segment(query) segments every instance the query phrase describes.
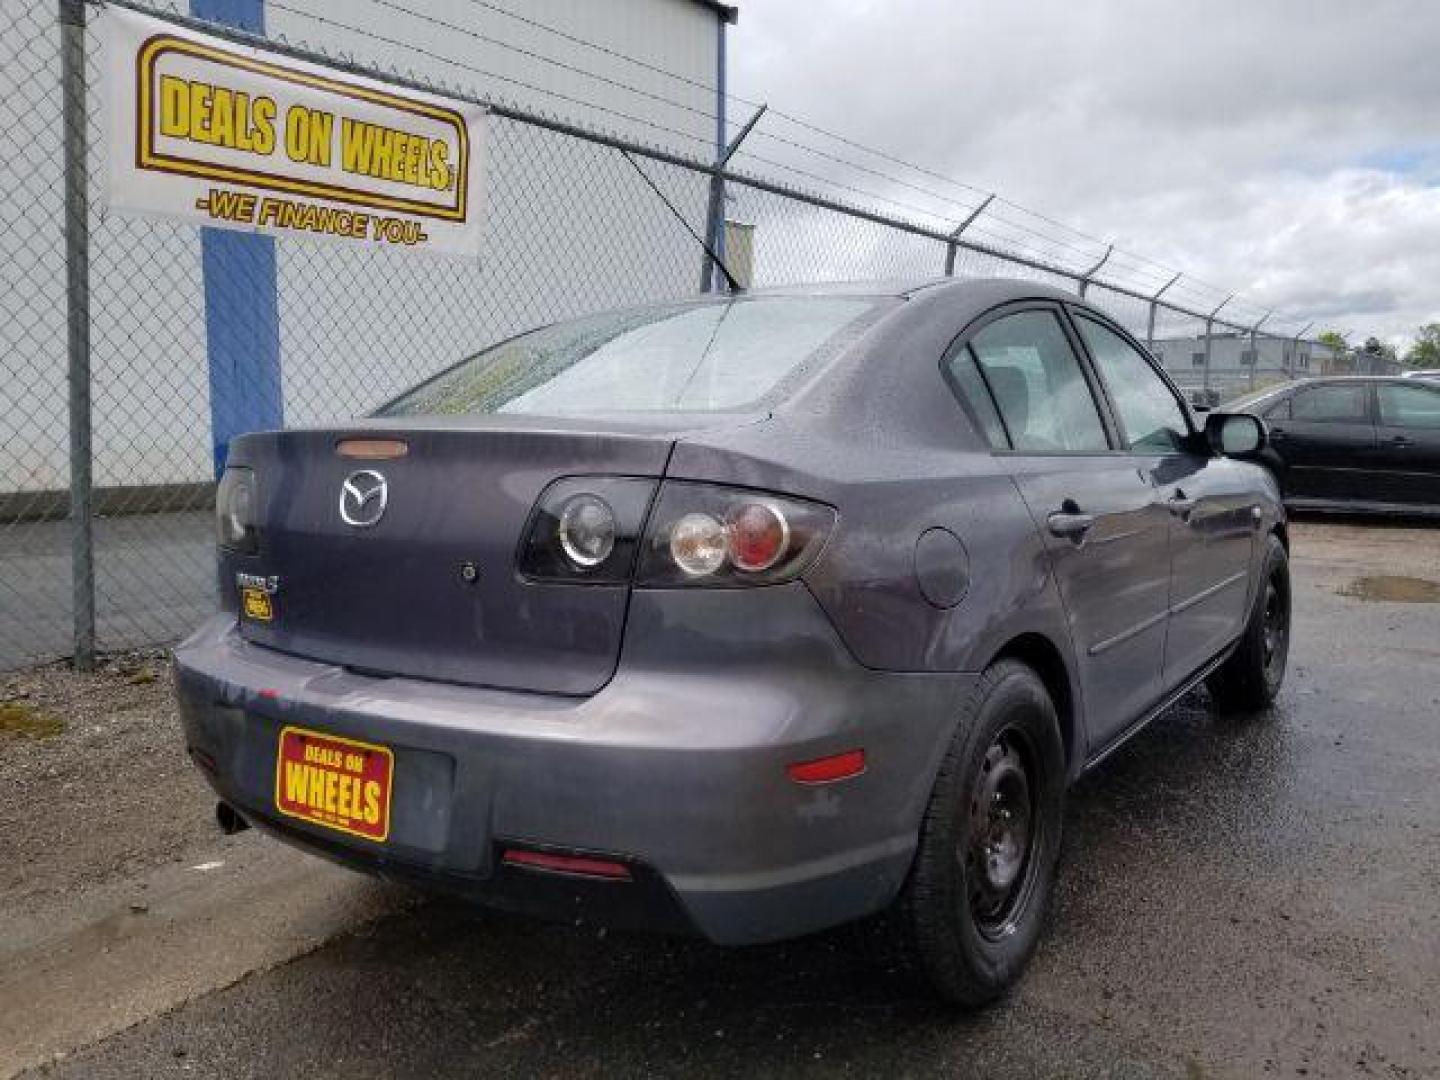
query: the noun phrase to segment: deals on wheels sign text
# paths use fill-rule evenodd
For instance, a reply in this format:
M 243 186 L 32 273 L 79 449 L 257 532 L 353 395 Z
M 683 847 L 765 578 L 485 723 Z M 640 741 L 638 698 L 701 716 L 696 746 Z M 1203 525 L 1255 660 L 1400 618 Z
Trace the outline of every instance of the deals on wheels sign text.
M 184 218 L 213 226 L 475 256 L 479 246 L 480 183 L 486 116 L 483 107 L 396 87 L 201 33 L 112 5 L 105 14 L 109 113 L 108 202 L 114 209 Z

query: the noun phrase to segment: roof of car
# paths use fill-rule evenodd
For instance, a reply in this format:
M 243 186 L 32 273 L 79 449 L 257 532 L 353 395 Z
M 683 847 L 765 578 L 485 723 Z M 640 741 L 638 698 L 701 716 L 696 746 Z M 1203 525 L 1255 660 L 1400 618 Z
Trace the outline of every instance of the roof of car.
M 1310 387 L 1341 384 L 1400 383 L 1414 386 L 1414 382 L 1399 375 L 1351 375 L 1329 375 L 1309 377 L 1281 383 L 1248 393 L 1230 401 L 1226 407 L 1242 411 L 1267 404 L 1272 401 Z
M 890 279 L 805 283 L 764 287 L 745 291 L 744 296 L 865 296 L 906 298 L 925 292 L 946 291 L 966 295 L 1012 292 L 1017 296 L 1041 296 L 1067 299 L 1073 302 L 1081 302 L 1075 294 L 1038 281 L 1001 277 L 972 277 L 964 278 L 938 276 L 921 279 Z
M 1336 374 L 1311 377 L 1281 385 L 1280 389 L 1293 389 L 1305 386 L 1326 383 L 1366 383 L 1403 381 L 1402 375 L 1356 374 Z

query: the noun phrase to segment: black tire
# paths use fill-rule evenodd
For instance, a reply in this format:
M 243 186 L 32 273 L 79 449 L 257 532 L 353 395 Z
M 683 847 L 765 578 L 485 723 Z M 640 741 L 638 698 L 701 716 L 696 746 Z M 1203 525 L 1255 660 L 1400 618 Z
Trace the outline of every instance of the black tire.
M 896 928 L 911 967 L 923 973 L 942 998 L 971 1009 L 995 1000 L 1018 980 L 1037 945 L 1053 886 L 1060 847 L 1065 787 L 1064 753 L 1054 706 L 1040 678 L 1023 663 L 1004 659 L 993 666 L 978 681 L 941 766 L 921 826 L 918 849 L 907 880 L 895 904 Z M 1015 862 L 1017 825 L 1024 834 L 1024 854 Z M 1018 824 L 1022 803 L 1029 819 Z M 995 816 L 1001 809 L 1011 811 L 1002 821 Z M 1017 781 L 1013 774 L 1018 765 L 1025 774 Z M 1013 882 L 1006 888 L 1003 881 L 1013 871 Z M 985 814 L 980 803 L 991 795 Z M 976 864 L 984 857 L 989 869 Z
M 1268 536 L 1260 580 L 1243 635 L 1234 653 L 1206 681 L 1216 706 L 1224 712 L 1247 712 L 1263 710 L 1273 702 L 1283 682 L 1288 659 L 1291 612 L 1291 590 L 1287 554 L 1278 537 L 1273 534 Z

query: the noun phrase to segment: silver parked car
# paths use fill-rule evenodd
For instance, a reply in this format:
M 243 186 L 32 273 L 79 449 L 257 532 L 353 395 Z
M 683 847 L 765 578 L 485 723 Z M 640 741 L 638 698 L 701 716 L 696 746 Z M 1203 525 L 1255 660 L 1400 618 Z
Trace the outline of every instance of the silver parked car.
M 947 999 L 974 1006 L 1016 980 L 1035 947 L 1055 877 L 1067 785 L 1200 682 L 1227 708 L 1261 709 L 1285 675 L 1290 613 L 1286 525 L 1274 480 L 1254 460 L 1266 443 L 1260 418 L 1213 412 L 1199 429 L 1175 388 L 1122 328 L 1075 296 L 1029 282 L 946 280 L 916 287 L 869 285 L 757 292 L 594 315 L 523 334 L 462 362 L 359 421 L 330 428 L 253 434 L 234 442 L 217 497 L 222 609 L 175 652 L 185 739 L 232 823 L 248 822 L 344 864 L 529 912 L 686 931 L 732 945 L 791 937 L 890 909 L 907 953 Z

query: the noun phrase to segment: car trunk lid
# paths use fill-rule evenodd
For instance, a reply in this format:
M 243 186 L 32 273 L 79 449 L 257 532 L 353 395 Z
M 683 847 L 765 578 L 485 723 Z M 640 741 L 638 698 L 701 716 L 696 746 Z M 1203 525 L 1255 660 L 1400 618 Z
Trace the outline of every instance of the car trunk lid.
M 268 621 L 241 616 L 241 633 L 258 644 L 366 671 L 498 687 L 573 694 L 593 693 L 612 677 L 619 653 L 630 586 L 531 582 L 517 574 L 516 553 L 538 495 L 558 477 L 591 474 L 661 477 L 678 429 L 665 423 L 540 421 L 533 418 L 488 417 L 448 426 L 371 422 L 344 429 L 291 431 L 248 436 L 235 443 L 230 462 L 255 470 L 261 548 L 257 556 L 226 555 L 222 569 L 233 589 L 237 574 L 259 575 L 273 584 L 273 613 Z M 369 461 L 342 456 L 336 447 L 345 439 L 403 441 L 404 455 Z M 366 493 L 376 482 L 360 472 L 384 478 L 385 497 L 349 502 L 353 524 L 341 515 L 342 490 L 348 479 Z

